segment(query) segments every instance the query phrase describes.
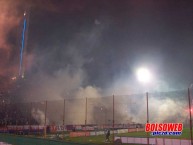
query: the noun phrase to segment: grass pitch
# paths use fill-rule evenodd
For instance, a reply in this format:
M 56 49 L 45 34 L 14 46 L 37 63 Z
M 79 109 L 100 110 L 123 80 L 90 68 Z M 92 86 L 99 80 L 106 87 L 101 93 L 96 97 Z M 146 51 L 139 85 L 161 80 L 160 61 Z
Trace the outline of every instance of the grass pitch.
M 111 133 L 110 140 L 112 141 L 108 142 L 105 142 L 105 135 L 92 136 L 78 137 L 64 137 L 64 139 L 57 140 L 41 139 L 38 137 L 37 139 L 37 136 L 32 138 L 33 137 L 20 136 L 12 135 L 0 134 L 0 140 L 5 142 L 10 143 L 14 145 L 52 145 L 68 145 L 72 144 L 77 145 L 77 144 L 97 145 L 113 145 L 113 136 Z M 155 136 L 155 137 L 166 138 L 185 139 L 190 139 L 190 132 L 189 128 L 184 128 L 181 136 Z M 114 134 L 115 136 L 134 137 L 147 137 L 147 133 L 145 132 L 129 132 L 131 133 Z M 154 137 L 151 136 L 149 133 L 149 137 Z M 133 144 L 128 144 L 131 145 Z
M 178 136 L 151 136 L 151 133 L 148 134 L 150 138 L 151 137 L 154 138 L 152 137 L 163 138 L 168 138 L 183 139 L 190 139 L 190 129 L 188 128 L 184 128 L 182 132 L 182 135 Z M 120 136 L 135 137 L 147 137 L 147 133 L 143 131 L 144 132 L 133 132 L 120 134 L 116 135 L 119 136 L 122 137 Z
M 102 145 L 103 144 L 107 144 L 111 145 L 112 143 L 113 138 L 112 134 L 110 138 L 111 142 L 109 143 L 105 143 L 105 135 L 97 135 L 99 136 L 77 137 L 65 137 L 64 140 L 67 141 L 71 142 L 86 143 L 90 143 Z M 188 128 L 184 128 L 181 136 L 151 136 L 149 132 L 148 136 L 154 138 L 152 137 L 167 138 L 184 139 L 190 139 L 190 129 Z M 139 131 L 141 132 L 134 132 L 118 134 L 114 134 L 115 136 L 124 137 L 145 137 L 143 138 L 147 137 L 147 133 L 143 131 Z

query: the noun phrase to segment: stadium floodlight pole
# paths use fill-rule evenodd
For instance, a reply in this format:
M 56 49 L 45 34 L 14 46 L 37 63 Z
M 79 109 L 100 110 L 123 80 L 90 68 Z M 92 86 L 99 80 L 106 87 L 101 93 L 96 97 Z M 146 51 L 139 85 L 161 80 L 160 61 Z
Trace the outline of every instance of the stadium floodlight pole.
M 190 89 L 192 85 L 190 85 L 190 87 L 188 89 L 188 93 L 189 107 L 189 114 L 190 120 L 189 118 L 190 124 L 190 133 L 191 141 L 191 145 L 193 145 L 192 134 L 192 118 L 191 113 L 192 111 L 191 107 L 191 105 L 190 101 L 191 103 L 190 98 L 191 98 L 190 95 Z

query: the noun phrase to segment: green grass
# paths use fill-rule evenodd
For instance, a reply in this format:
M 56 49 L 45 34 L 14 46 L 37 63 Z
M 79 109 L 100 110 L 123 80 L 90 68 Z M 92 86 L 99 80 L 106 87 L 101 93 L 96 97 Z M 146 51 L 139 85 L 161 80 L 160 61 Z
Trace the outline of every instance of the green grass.
M 82 137 L 64 137 L 64 139 L 62 140 L 57 141 L 46 139 L 40 139 L 40 136 L 28 137 L 19 136 L 13 135 L 6 135 L 0 134 L 0 140 L 3 141 L 10 143 L 14 145 L 59 145 L 76 144 L 84 144 L 104 145 L 113 145 L 112 140 L 112 133 L 110 138 L 111 142 L 109 143 L 105 143 L 105 135 L 92 136 L 86 137 L 88 136 Z M 167 138 L 186 139 L 190 139 L 190 131 L 188 128 L 184 128 L 181 136 L 154 136 L 156 137 Z M 131 133 L 115 134 L 115 136 L 134 137 L 147 137 L 147 133 L 145 132 L 129 132 Z M 149 137 L 154 137 L 150 135 Z
M 105 144 L 105 135 L 100 135 L 96 136 L 82 137 L 65 137 L 65 139 L 64 140 L 72 142 L 85 143 L 91 143 L 98 144 L 100 145 Z M 190 132 L 189 128 L 184 128 L 181 136 L 154 136 L 156 137 L 163 138 L 167 138 L 184 139 L 190 139 Z M 115 136 L 130 137 L 147 137 L 147 133 L 142 131 L 143 132 L 135 132 L 125 133 L 119 134 L 115 134 Z M 154 137 L 150 135 L 150 134 L 149 132 L 149 137 Z M 112 140 L 112 134 L 111 136 L 111 142 Z M 107 143 L 110 145 L 113 143 Z
M 190 139 L 190 129 L 188 128 L 184 128 L 182 132 L 182 135 L 180 136 L 151 136 L 149 132 L 149 137 L 155 137 L 164 138 L 168 138 L 183 139 Z M 118 136 L 134 137 L 147 137 L 147 133 L 145 132 L 132 132 L 128 133 L 125 133 L 117 135 Z
M 65 137 L 64 140 L 67 141 L 73 142 L 86 143 L 91 143 L 100 144 L 104 144 L 105 142 L 105 135 L 99 135 L 97 136 L 92 136 L 78 137 Z M 111 134 L 110 139 L 112 142 L 112 136 Z
M 92 136 L 78 137 L 67 137 L 63 140 L 66 141 L 77 143 L 86 143 L 96 145 L 113 145 L 113 137 L 111 134 L 110 138 L 110 142 L 105 142 L 105 135 L 100 135 L 96 136 Z M 136 144 L 123 144 L 126 145 L 138 145 Z
M 0 141 L 1 141 L 14 145 L 82 145 L 84 144 L 76 143 L 68 142 L 53 140 L 46 139 L 40 138 L 29 137 L 23 136 L 14 135 L 4 134 L 0 134 Z M 89 145 L 88 143 L 87 145 Z

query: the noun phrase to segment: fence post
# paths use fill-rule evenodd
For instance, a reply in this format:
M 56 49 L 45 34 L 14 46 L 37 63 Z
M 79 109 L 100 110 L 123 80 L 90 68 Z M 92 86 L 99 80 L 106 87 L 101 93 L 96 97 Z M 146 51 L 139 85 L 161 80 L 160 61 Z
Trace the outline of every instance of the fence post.
M 113 96 L 113 145 L 114 145 L 114 121 L 115 123 L 114 118 L 114 93 Z
M 3 106 L 4 104 L 3 108 L 6 115 L 8 115 L 7 107 L 6 106 L 6 102 L 3 101 Z M 5 117 L 5 129 L 7 126 L 7 119 Z M 8 104 L 7 103 L 7 105 L 8 105 Z
M 190 124 L 190 129 L 191 141 L 191 145 L 193 145 L 192 138 L 192 119 L 191 114 L 192 110 L 191 106 L 190 93 L 190 88 L 188 88 L 188 94 L 189 106 L 189 110 Z
M 87 119 L 87 98 L 86 96 L 85 109 L 85 137 L 86 135 L 86 131 Z
M 47 111 L 47 99 L 45 102 L 45 117 L 44 130 L 44 138 L 46 138 L 46 127 L 47 129 L 46 124 Z
M 63 111 L 63 138 L 64 140 L 64 135 L 65 123 L 65 98 L 64 100 L 64 104 L 63 108 L 64 106 Z
M 146 96 L 147 108 L 147 123 L 149 123 L 149 114 L 148 101 L 148 92 L 146 92 Z M 147 144 L 149 145 L 149 133 L 147 131 Z
M 85 128 L 87 124 L 87 98 L 86 96 L 85 109 Z
M 30 104 L 30 113 L 29 126 L 29 134 L 31 134 L 31 121 L 32 115 L 31 117 L 32 113 L 32 101 Z

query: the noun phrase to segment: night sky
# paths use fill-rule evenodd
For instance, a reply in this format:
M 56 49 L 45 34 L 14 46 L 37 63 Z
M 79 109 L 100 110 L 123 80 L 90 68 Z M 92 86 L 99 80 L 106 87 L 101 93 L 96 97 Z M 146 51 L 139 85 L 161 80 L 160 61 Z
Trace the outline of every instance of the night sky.
M 69 96 L 76 96 L 87 94 L 91 95 L 90 91 L 98 94 L 111 95 L 112 93 L 123 94 L 131 94 L 137 92 L 142 92 L 144 87 L 136 79 L 135 72 L 138 67 L 144 66 L 151 70 L 154 77 L 153 82 L 147 87 L 152 91 L 167 91 L 187 88 L 193 81 L 193 70 L 192 66 L 193 62 L 193 2 L 181 0 L 177 1 L 159 0 L 155 1 L 151 0 L 102 0 L 98 1 L 90 0 L 48 0 L 28 1 L 0 0 L 0 20 L 0 35 L 2 40 L 0 40 L 0 55 L 1 83 L 6 83 L 13 75 L 18 75 L 19 63 L 19 53 L 21 45 L 21 38 L 23 19 L 23 13 L 26 8 L 29 16 L 28 22 L 27 45 L 25 48 L 25 69 L 26 69 L 24 81 L 21 81 L 19 92 L 23 95 L 42 96 L 37 98 L 43 99 L 48 93 L 52 99 L 57 98 L 50 94 L 50 92 L 60 97 Z

